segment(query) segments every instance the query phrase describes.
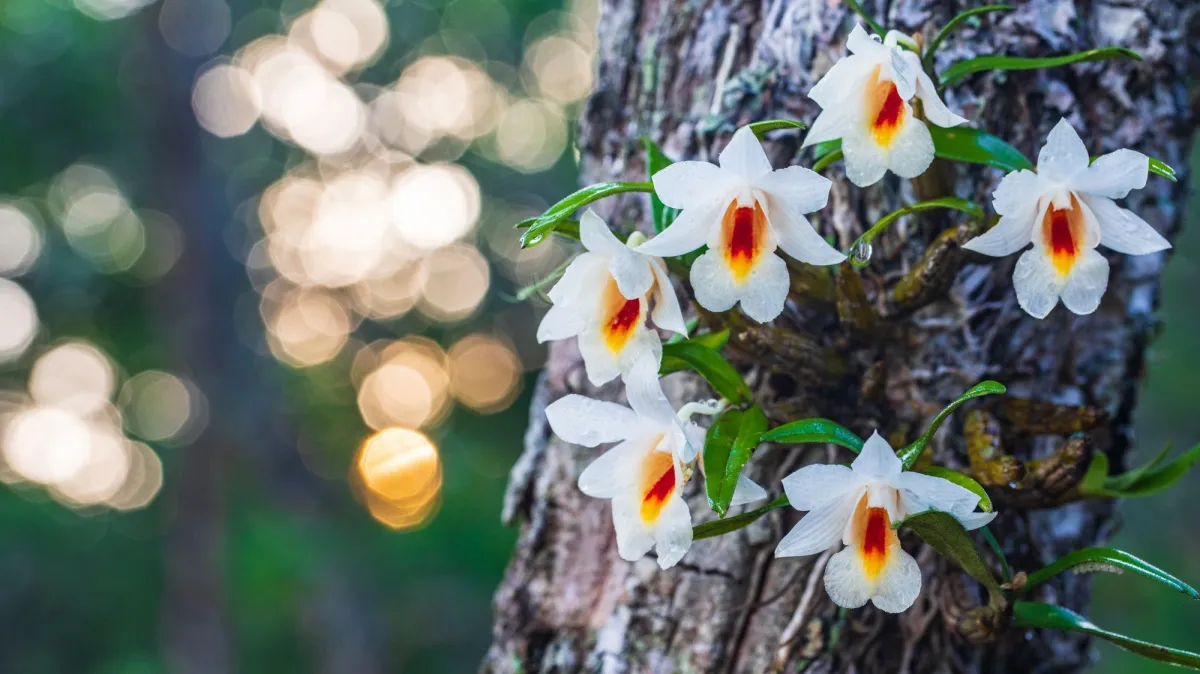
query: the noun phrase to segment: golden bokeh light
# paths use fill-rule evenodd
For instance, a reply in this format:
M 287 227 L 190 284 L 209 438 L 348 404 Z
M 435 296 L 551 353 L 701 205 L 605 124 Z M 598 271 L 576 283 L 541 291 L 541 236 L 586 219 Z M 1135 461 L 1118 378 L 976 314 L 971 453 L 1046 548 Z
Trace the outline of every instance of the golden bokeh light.
M 206 405 L 203 395 L 195 386 L 172 374 L 166 372 L 150 370 L 139 373 L 125 383 L 119 396 L 125 415 L 125 425 L 135 436 L 152 441 L 170 441 L 191 435 L 203 422 Z
M 516 170 L 525 173 L 541 172 L 553 166 L 566 148 L 567 136 L 565 119 L 558 107 L 548 102 L 534 99 L 524 99 L 512 103 L 506 111 L 495 133 L 496 152 L 501 160 Z
M 193 89 L 192 102 L 194 112 L 200 125 L 211 134 L 224 138 L 241 135 L 250 130 L 259 119 L 262 109 L 257 83 L 251 74 L 242 67 L 231 64 L 219 64 L 202 73 L 197 79 Z
M 76 164 L 63 171 L 56 179 L 50 190 L 50 201 L 69 243 L 77 252 L 103 271 L 110 272 L 126 271 L 134 265 L 146 250 L 146 230 L 138 217 L 131 209 L 109 173 L 101 168 L 84 164 Z
M 289 30 L 289 38 L 320 58 L 330 72 L 339 75 L 369 64 L 375 60 L 387 45 L 387 17 L 381 5 L 375 0 L 324 0 L 310 11 L 296 18 Z
M 519 392 L 521 364 L 510 345 L 497 337 L 476 333 L 463 338 L 453 345 L 448 352 L 451 392 L 457 400 L 481 413 L 494 413 L 509 407 Z
M 29 392 L 38 405 L 62 409 L 82 417 L 98 411 L 108 405 L 116 387 L 116 373 L 108 357 L 96 347 L 86 342 L 68 342 L 55 347 L 41 355 L 34 364 L 29 377 Z
M 586 97 L 592 89 L 592 55 L 586 48 L 568 37 L 553 35 L 540 39 L 529 47 L 525 55 L 525 65 L 532 74 L 536 90 L 546 98 L 561 104 L 573 103 Z
M 432 249 L 447 245 L 469 233 L 476 224 L 480 213 L 480 190 L 474 176 L 463 167 L 450 164 L 413 165 L 399 174 L 392 186 L 391 203 L 393 221 L 404 241 L 422 249 Z
M 4 430 L 2 450 L 6 465 L 24 480 L 47 485 L 59 484 L 74 478 L 89 461 L 92 450 L 92 431 L 86 423 L 67 411 L 51 407 L 30 407 L 9 418 Z
M 106 429 L 96 429 L 92 432 L 88 458 L 74 475 L 53 485 L 53 493 L 69 505 L 82 506 L 102 504 L 115 497 L 125 484 L 130 470 L 132 451 L 126 438 L 118 432 Z
M 388 208 L 389 185 L 386 179 L 370 171 L 352 171 L 340 175 L 326 183 L 320 193 L 311 223 L 305 230 L 299 243 L 301 263 L 310 282 L 330 287 L 342 287 L 363 280 L 377 265 L 386 251 L 388 237 L 392 234 Z
M 358 357 L 364 360 L 373 358 L 370 368 L 358 365 L 367 371 L 359 386 L 358 405 L 365 422 L 375 430 L 397 425 L 417 428 L 433 426 L 441 422 L 449 411 L 449 379 L 446 355 L 436 343 L 424 338 L 409 338 L 394 342 L 376 353 L 372 350 Z
M 105 503 L 109 507 L 123 511 L 137 510 L 148 505 L 160 491 L 163 483 L 163 470 L 161 460 L 155 452 L 143 443 L 131 442 L 125 446 L 129 451 L 129 465 L 124 483 Z
M 268 328 L 268 346 L 277 359 L 296 367 L 308 367 L 328 361 L 338 354 L 347 342 L 352 327 L 350 314 L 339 301 L 328 293 L 315 289 L 293 289 L 265 293 L 263 299 L 263 312 Z
M 442 483 L 442 467 L 437 448 L 425 435 L 407 428 L 391 427 L 381 430 L 368 438 L 361 448 L 355 464 L 356 477 L 364 487 L 368 508 L 376 519 L 394 529 L 411 529 L 424 524 L 433 514 L 439 502 Z
M 395 85 L 394 95 L 382 94 L 373 104 L 376 125 L 385 139 L 416 155 L 434 141 L 447 135 L 467 141 L 485 135 L 495 127 L 505 106 L 507 95 L 476 63 L 458 57 L 430 55 L 416 61 L 407 67 Z
M 25 290 L 15 282 L 0 278 L 0 363 L 11 361 L 23 355 L 33 341 L 38 331 L 39 323 L 35 304 Z
M 0 203 L 0 276 L 14 277 L 19 276 L 30 269 L 36 261 L 42 249 L 44 241 L 41 229 L 35 222 L 33 211 L 15 203 Z
M 480 305 L 489 287 L 490 273 L 486 259 L 472 245 L 454 245 L 434 251 L 424 259 L 424 285 L 419 308 L 422 313 L 438 322 L 453 322 L 465 319 L 472 315 Z

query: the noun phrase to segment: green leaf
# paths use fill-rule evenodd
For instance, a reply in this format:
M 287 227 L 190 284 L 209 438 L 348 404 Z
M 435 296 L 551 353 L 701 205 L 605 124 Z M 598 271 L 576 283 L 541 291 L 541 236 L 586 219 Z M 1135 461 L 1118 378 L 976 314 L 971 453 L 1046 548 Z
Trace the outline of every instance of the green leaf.
M 1153 157 L 1149 157 L 1149 171 L 1166 178 L 1173 182 L 1177 182 L 1176 173 L 1174 169 L 1163 161 Z
M 948 513 L 931 510 L 907 518 L 894 526 L 906 526 L 941 554 L 955 562 L 967 573 L 987 589 L 990 597 L 990 605 L 1001 608 L 1007 603 L 999 584 L 983 559 L 976 545 L 960 522 Z
M 979 529 L 986 542 L 996 556 L 1000 563 L 1002 568 L 1002 577 L 1006 584 L 1013 580 L 1013 574 L 1002 547 L 986 525 Z
M 584 188 L 559 201 L 540 216 L 532 221 L 521 238 L 521 248 L 533 247 L 544 240 L 545 236 L 563 224 L 569 215 L 578 209 L 605 197 L 627 192 L 653 192 L 653 184 L 646 182 L 621 182 L 617 183 L 601 183 Z M 517 226 L 525 225 L 526 220 Z
M 786 494 L 781 494 L 767 505 L 730 518 L 717 520 L 698 525 L 693 528 L 693 541 L 714 537 L 746 527 L 759 519 L 769 511 L 789 505 Z
M 855 251 L 859 246 L 870 245 L 874 238 L 883 231 L 892 223 L 904 216 L 921 211 L 943 208 L 963 211 L 976 218 L 982 218 L 984 214 L 982 208 L 971 200 L 955 197 L 944 197 L 929 200 L 910 205 L 892 212 L 882 218 L 853 242 L 848 250 Z M 855 255 L 848 255 L 854 268 L 861 268 L 869 264 L 869 257 L 860 261 Z
M 793 421 L 770 430 L 762 435 L 760 441 L 781 444 L 793 444 L 810 443 L 833 444 L 848 448 L 857 453 L 861 451 L 864 441 L 852 431 L 828 419 L 815 418 Z
M 1170 487 L 1187 474 L 1200 458 L 1200 445 L 1196 445 L 1169 463 L 1144 473 L 1133 484 L 1119 491 L 1121 496 L 1147 496 L 1155 494 Z M 1106 489 L 1112 489 L 1111 485 L 1106 482 Z
M 1135 639 L 1100 628 L 1084 617 L 1066 608 L 1037 602 L 1014 602 L 1013 607 L 1013 623 L 1015 627 L 1059 629 L 1084 633 L 1104 639 L 1132 652 L 1154 660 L 1200 670 L 1200 654 L 1167 647 Z
M 1046 567 L 1029 574 L 1022 592 L 1044 582 L 1057 575 L 1069 570 L 1075 569 L 1081 571 L 1106 571 L 1118 573 L 1127 570 L 1150 578 L 1194 599 L 1200 599 L 1200 594 L 1193 588 L 1181 580 L 1133 555 L 1119 550 L 1098 547 L 1077 550 L 1065 555 Z
M 1200 459 L 1200 444 L 1193 447 L 1165 465 L 1161 465 L 1165 457 L 1165 451 L 1147 464 L 1117 476 L 1107 476 L 1100 482 L 1101 470 L 1107 473 L 1107 459 L 1103 459 L 1103 466 L 1097 465 L 1100 454 L 1094 455 L 1093 461 L 1080 486 L 1080 491 L 1083 495 L 1113 497 L 1136 497 L 1154 495 L 1172 486 L 1187 474 Z
M 945 128 L 929 124 L 929 130 L 933 140 L 936 156 L 948 160 L 993 166 L 1010 172 L 1022 169 L 1032 169 L 1033 165 L 1021 152 L 998 137 L 977 129 L 966 127 Z
M 774 119 L 751 123 L 749 126 L 756 137 L 761 141 L 768 132 L 783 129 L 796 129 L 803 130 L 807 128 L 807 124 L 796 120 L 784 119 Z
M 824 155 L 814 163 L 812 170 L 818 173 L 843 157 L 843 152 L 840 147 L 840 139 L 839 142 L 839 147 L 831 151 Z
M 904 469 L 909 469 L 916 461 L 925 447 L 948 417 L 960 406 L 971 399 L 987 395 L 1002 394 L 1006 391 L 1005 387 L 998 382 L 987 380 L 974 386 L 944 408 L 934 419 L 927 430 L 914 442 L 900 450 L 898 454 L 902 461 Z
M 986 5 L 964 11 L 953 18 L 944 26 L 926 48 L 923 62 L 926 69 L 932 68 L 934 54 L 940 45 L 952 31 L 969 18 L 980 14 L 998 11 L 1010 11 L 1016 9 L 1010 5 Z
M 652 178 L 652 176 L 673 163 L 661 150 L 661 148 L 648 136 L 642 138 L 646 153 L 647 179 Z M 675 209 L 669 208 L 662 203 L 656 192 L 651 192 L 652 217 L 656 232 L 660 233 L 672 222 L 679 212 Z
M 675 365 L 676 360 L 681 361 L 701 375 L 719 395 L 735 403 L 747 402 L 751 394 L 740 373 L 714 349 L 692 340 L 663 345 L 663 364 L 671 367 Z M 660 374 L 665 374 L 660 367 Z
M 736 434 L 731 447 L 726 453 L 725 463 L 709 463 L 707 453 L 705 458 L 706 482 L 710 503 L 720 516 L 724 518 L 734 494 L 738 478 L 745 464 L 759 444 L 760 438 L 767 427 L 768 421 L 761 408 L 754 406 L 741 413 Z M 718 497 L 713 499 L 713 484 L 718 486 Z
M 1161 464 L 1167 457 L 1174 445 L 1169 441 L 1158 454 L 1149 461 L 1118 476 L 1108 477 L 1107 472 L 1107 467 L 1100 483 L 1104 487 L 1117 490 L 1124 490 L 1130 488 L 1148 472 Z M 1107 465 L 1107 456 L 1104 461 Z
M 823 141 L 814 145 L 813 148 L 813 157 L 815 161 L 833 152 L 841 149 L 841 139 L 832 139 L 834 140 Z
M 845 0 L 846 4 L 850 6 L 869 26 L 878 36 L 884 36 L 886 31 L 856 0 Z
M 1109 462 L 1106 454 L 1100 451 L 1094 451 L 1090 465 L 1079 483 L 1079 489 L 1082 494 L 1089 495 L 1103 495 L 1105 482 L 1107 477 Z
M 1023 70 L 1049 68 L 1082 62 L 1095 61 L 1121 57 L 1126 57 L 1141 61 L 1142 56 L 1135 51 L 1121 47 L 1105 47 L 1056 57 L 1037 58 L 1014 57 L 995 55 L 982 56 L 954 63 L 944 70 L 940 76 L 941 86 L 949 86 L 969 75 L 978 72 L 992 70 Z
M 979 506 L 983 512 L 992 512 L 993 506 L 989 496 L 981 485 L 971 477 L 960 472 L 939 466 L 929 466 L 918 471 L 924 474 L 944 479 L 969 490 L 980 497 Z
M 730 409 L 719 416 L 707 430 L 703 452 L 706 493 L 710 506 L 720 517 L 724 517 L 727 504 L 721 505 L 721 494 L 725 469 L 730 457 L 734 443 L 738 436 L 742 422 L 743 412 L 737 409 Z

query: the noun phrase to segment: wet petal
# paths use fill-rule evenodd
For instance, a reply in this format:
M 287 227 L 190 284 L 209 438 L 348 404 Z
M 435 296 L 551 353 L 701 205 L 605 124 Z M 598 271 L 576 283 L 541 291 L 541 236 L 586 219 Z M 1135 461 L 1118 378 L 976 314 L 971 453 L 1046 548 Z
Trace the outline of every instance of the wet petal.
M 721 169 L 748 183 L 753 183 L 773 170 L 770 162 L 761 144 L 748 125 L 738 129 L 719 156 L 719 161 Z
M 1064 305 L 1074 313 L 1082 315 L 1093 313 L 1098 307 L 1107 287 L 1109 275 L 1109 264 L 1102 254 L 1093 249 L 1085 251 L 1075 265 L 1067 279 L 1061 295 Z
M 1046 143 L 1038 154 L 1037 173 L 1041 176 L 1065 185 L 1069 184 L 1077 175 L 1082 173 L 1087 169 L 1090 158 L 1086 148 L 1076 131 L 1065 119 L 1061 119 L 1048 135 Z
M 1028 313 L 1036 318 L 1043 318 L 1051 312 L 1058 302 L 1064 286 L 1064 280 L 1057 272 L 1048 255 L 1038 246 L 1021 255 L 1014 270 L 1013 282 L 1019 305 Z
M 665 205 L 679 209 L 684 209 L 703 206 L 714 200 L 715 196 L 728 191 L 736 186 L 729 173 L 712 163 L 700 161 L 682 161 L 671 164 L 654 174 L 652 178 L 656 194 Z
M 791 505 L 798 510 L 805 511 L 814 509 L 830 501 L 843 496 L 853 490 L 860 490 L 865 483 L 850 467 L 833 464 L 812 464 L 803 467 L 784 478 L 782 484 Z
M 852 463 L 851 468 L 860 475 L 870 478 L 887 480 L 899 475 L 902 470 L 902 463 L 889 443 L 876 431 L 865 442 L 862 450 Z
M 721 213 L 727 205 L 725 201 L 710 200 L 705 203 L 685 209 L 679 215 L 665 230 L 634 249 L 643 254 L 658 257 L 670 257 L 686 254 L 705 245 L 712 230 L 720 226 Z
M 690 509 L 677 490 L 675 494 L 669 499 L 655 525 L 654 535 L 659 566 L 663 569 L 671 568 L 681 560 L 689 549 L 693 539 L 693 533 Z
M 611 255 L 627 247 L 612 233 L 605 221 L 589 208 L 580 219 L 580 237 L 584 248 L 591 252 Z
M 690 280 L 697 302 L 704 308 L 714 312 L 722 312 L 730 309 L 738 302 L 738 292 L 731 272 L 722 260 L 720 252 L 710 249 L 695 261 L 690 272 Z
M 1134 255 L 1148 254 L 1171 248 L 1171 244 L 1148 223 L 1129 210 L 1120 208 L 1111 199 L 1098 196 L 1081 196 L 1082 200 L 1090 209 L 1094 215 L 1101 231 L 1100 244 L 1118 252 Z
M 627 438 L 629 434 L 639 423 L 638 417 L 631 409 L 615 403 L 596 400 L 572 393 L 549 404 L 545 411 L 549 424 L 556 435 L 565 441 L 587 447 L 593 447 L 599 444 L 613 442 Z
M 765 254 L 761 261 L 753 270 L 741 288 L 741 308 L 746 315 L 757 322 L 766 323 L 776 318 L 783 310 L 790 287 L 790 275 L 786 264 L 783 259 L 773 253 Z
M 1131 190 L 1145 187 L 1149 172 L 1149 160 L 1147 156 L 1129 149 L 1121 149 L 1097 158 L 1081 175 L 1077 176 L 1072 186 L 1076 191 L 1111 199 L 1125 198 Z
M 840 541 L 861 496 L 858 492 L 851 492 L 809 511 L 792 530 L 779 542 L 775 553 L 777 557 L 805 556 L 825 551 Z
M 686 337 L 688 333 L 687 326 L 673 285 L 664 263 L 659 259 L 651 258 L 650 265 L 656 281 L 655 290 L 655 305 L 652 311 L 651 317 L 655 325 L 659 328 L 677 333 Z

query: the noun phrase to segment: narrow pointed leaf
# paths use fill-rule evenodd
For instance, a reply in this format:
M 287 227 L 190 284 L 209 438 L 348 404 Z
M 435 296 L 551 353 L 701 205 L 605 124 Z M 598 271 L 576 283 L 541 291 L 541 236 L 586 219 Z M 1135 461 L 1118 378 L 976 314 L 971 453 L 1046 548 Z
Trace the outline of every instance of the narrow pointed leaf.
M 673 163 L 662 151 L 660 147 L 649 137 L 644 137 L 643 142 L 646 153 L 647 176 L 648 180 L 655 174 Z M 663 204 L 655 192 L 651 192 L 652 217 L 656 232 L 662 232 L 678 214 L 678 210 L 667 207 Z
M 717 520 L 698 525 L 693 528 L 693 540 L 699 540 L 713 537 L 741 529 L 751 524 L 759 519 L 769 511 L 789 505 L 786 494 L 781 494 L 767 505 L 730 518 Z
M 549 208 L 544 214 L 532 221 L 521 238 L 521 247 L 526 248 L 536 245 L 544 240 L 545 236 L 560 226 L 576 210 L 605 197 L 627 192 L 653 192 L 653 186 L 647 182 L 618 182 L 614 183 L 601 183 L 584 188 L 568 196 Z M 523 225 L 525 221 L 517 225 Z
M 874 238 L 894 222 L 905 216 L 922 211 L 936 209 L 946 209 L 959 210 L 977 218 L 983 218 L 983 209 L 973 201 L 957 197 L 943 197 L 916 203 L 891 212 L 876 222 L 873 226 L 854 241 L 849 250 L 854 252 L 859 246 L 871 244 Z M 861 268 L 869 264 L 869 259 L 860 262 L 854 255 L 848 255 L 854 268 Z
M 843 152 L 840 147 L 839 147 L 824 155 L 814 163 L 812 170 L 819 173 L 833 163 L 843 158 Z
M 1107 477 L 1109 462 L 1107 456 L 1103 452 L 1095 451 L 1090 464 L 1079 484 L 1080 493 L 1086 495 L 1104 495 L 1104 487 Z
M 813 418 L 794 421 L 777 427 L 762 434 L 761 441 L 782 444 L 804 444 L 808 443 L 833 444 L 848 448 L 857 453 L 861 451 L 864 441 L 852 431 L 828 419 Z
M 924 64 L 927 69 L 932 65 L 935 52 L 940 45 L 952 31 L 969 18 L 980 14 L 999 11 L 1010 11 L 1016 8 L 1010 5 L 986 5 L 967 10 L 957 15 L 948 22 L 944 26 L 929 44 L 925 51 Z
M 1050 68 L 1076 63 L 1124 57 L 1141 61 L 1141 55 L 1130 49 L 1119 47 L 1105 47 L 1056 57 L 1037 58 L 1014 57 L 995 55 L 982 56 L 954 63 L 941 73 L 940 80 L 942 86 L 949 86 L 969 75 L 977 72 L 993 70 L 1024 70 Z
M 924 541 L 944 556 L 957 563 L 964 571 L 987 589 L 990 597 L 989 604 L 1000 609 L 1007 603 L 999 584 L 983 559 L 975 543 L 960 522 L 950 514 L 938 511 L 928 511 L 907 518 L 895 526 L 905 526 L 911 529 Z
M 1176 173 L 1174 169 L 1163 161 L 1153 157 L 1149 157 L 1149 171 L 1167 179 L 1173 182 L 1177 182 Z
M 989 380 L 980 383 L 970 389 L 943 409 L 934 419 L 927 430 L 916 441 L 900 450 L 898 454 L 902 461 L 905 469 L 911 468 L 925 447 L 937 432 L 948 417 L 960 406 L 971 399 L 987 395 L 1002 394 L 1007 390 L 1001 383 Z
M 929 466 L 918 471 L 924 474 L 944 479 L 969 490 L 980 497 L 979 506 L 983 512 L 993 512 L 993 505 L 990 498 L 984 488 L 973 478 L 960 472 L 939 466 Z
M 1149 496 L 1162 491 L 1170 487 L 1187 474 L 1200 459 L 1200 445 L 1196 445 L 1167 464 L 1144 473 L 1130 486 L 1119 491 L 1121 496 Z M 1106 488 L 1112 490 L 1112 486 L 1106 483 Z
M 695 341 L 687 340 L 663 345 L 663 364 L 673 367 L 679 362 L 685 363 L 687 367 L 699 373 L 712 387 L 718 394 L 734 403 L 740 403 L 749 400 L 751 394 L 740 373 L 723 357 L 716 350 Z M 660 375 L 666 373 L 660 367 Z
M 807 128 L 807 124 L 796 120 L 784 119 L 773 119 L 752 123 L 749 125 L 752 131 L 759 140 L 762 140 L 766 134 L 772 131 L 783 129 L 796 129 L 803 130 Z
M 1133 555 L 1122 551 L 1108 548 L 1087 548 L 1069 553 L 1051 564 L 1028 575 L 1022 593 L 1068 570 L 1121 572 L 1128 571 L 1150 578 L 1194 599 L 1200 599 L 1200 594 L 1193 588 L 1181 580 Z
M 767 427 L 768 421 L 761 408 L 754 405 L 741 414 L 736 434 L 731 447 L 726 454 L 726 462 L 722 465 L 708 463 L 706 455 L 706 478 L 710 503 L 720 516 L 724 517 L 732 500 L 739 475 L 753 452 L 758 447 L 760 437 Z M 719 488 L 717 498 L 714 502 L 712 487 L 715 483 Z
M 1009 172 L 1022 169 L 1032 169 L 1033 165 L 1025 155 L 1011 145 L 995 136 L 980 130 L 964 126 L 945 128 L 929 124 L 929 130 L 934 143 L 935 155 L 940 158 L 955 161 L 993 166 Z
M 1143 641 L 1105 630 L 1097 626 L 1084 617 L 1066 608 L 1038 602 L 1014 602 L 1013 607 L 1013 623 L 1015 627 L 1059 629 L 1084 633 L 1104 639 L 1132 652 L 1154 660 L 1190 668 L 1194 670 L 1200 670 L 1200 654 L 1185 651 Z
M 1105 479 L 1101 484 L 1115 490 L 1123 490 L 1132 487 L 1143 475 L 1159 466 L 1167 457 L 1173 447 L 1173 443 L 1168 442 L 1160 452 L 1149 461 L 1120 475 L 1109 477 L 1105 474 Z
M 731 409 L 720 415 L 707 430 L 703 452 L 706 493 L 710 506 L 723 518 L 728 504 L 721 505 L 721 493 L 725 469 L 741 426 L 743 414 L 740 410 Z

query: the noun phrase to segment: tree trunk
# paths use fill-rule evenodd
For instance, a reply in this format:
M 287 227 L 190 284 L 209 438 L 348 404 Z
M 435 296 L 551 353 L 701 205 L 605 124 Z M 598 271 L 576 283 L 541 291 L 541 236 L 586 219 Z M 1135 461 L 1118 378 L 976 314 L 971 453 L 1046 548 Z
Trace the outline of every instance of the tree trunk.
M 518 546 L 495 601 L 494 642 L 481 669 L 488 672 L 1075 672 L 1089 662 L 1088 640 L 1069 633 L 996 629 L 988 643 L 975 646 L 968 611 L 979 603 L 979 589 L 961 571 L 907 534 L 901 538 L 926 572 L 922 593 L 913 608 L 897 617 L 867 608 L 840 612 L 825 596 L 821 576 L 827 555 L 776 560 L 773 547 L 800 515 L 792 509 L 777 510 L 736 534 L 696 542 L 679 566 L 664 572 L 649 558 L 631 564 L 618 558 L 608 503 L 579 493 L 575 478 L 598 453 L 554 439 L 545 421 L 545 404 L 570 392 L 618 399 L 620 385 L 589 389 L 574 343 L 555 344 L 532 407 L 526 450 L 513 472 L 504 517 L 522 522 Z M 1098 408 L 1101 417 L 1087 439 L 1118 468 L 1132 444 L 1131 417 L 1148 342 L 1155 333 L 1159 275 L 1169 255 L 1109 256 L 1113 273 L 1101 308 L 1090 316 L 1074 316 L 1061 307 L 1039 322 L 1017 307 L 1011 279 L 1016 256 L 998 260 L 970 255 L 958 246 L 974 233 L 964 217 L 939 214 L 907 221 L 876 241 L 874 260 L 861 274 L 870 312 L 846 302 L 859 291 L 852 278 L 794 264 L 792 298 L 772 328 L 735 318 L 728 354 L 743 370 L 774 424 L 811 415 L 832 418 L 865 436 L 875 429 L 894 440 L 912 440 L 941 407 L 983 378 L 1001 380 L 1015 397 Z M 597 87 L 584 112 L 580 142 L 586 181 L 645 179 L 637 137 L 651 135 L 672 158 L 714 159 L 737 125 L 780 116 L 812 121 L 819 110 L 804 94 L 837 58 L 855 17 L 849 8 L 832 0 L 695 0 L 602 0 Z M 980 54 L 1043 56 L 1111 45 L 1131 47 L 1146 59 L 1088 63 L 1051 70 L 974 75 L 945 94 L 950 107 L 1034 157 L 1052 126 L 1065 115 L 1095 154 L 1129 146 L 1184 169 L 1192 126 L 1184 78 L 1197 64 L 1189 49 L 1198 11 L 1185 0 L 1112 4 L 1041 0 L 962 28 L 939 50 L 938 66 Z M 1112 533 L 1112 503 L 1092 500 L 1052 508 L 1015 492 L 997 499 L 1001 515 L 992 526 L 1014 568 L 1033 571 L 1070 550 L 1102 543 Z M 829 205 L 812 220 L 822 233 L 836 235 L 842 249 L 881 216 L 928 193 L 930 177 L 911 183 L 890 176 L 868 189 L 851 186 L 838 164 L 825 172 L 834 182 Z M 939 0 L 863 2 L 888 27 L 929 37 L 967 3 Z M 777 494 L 782 476 L 811 461 L 848 460 L 832 448 L 763 446 L 747 466 L 751 476 Z M 1126 203 L 1167 236 L 1177 233 L 1186 178 L 1175 184 L 1155 176 Z M 930 171 L 959 194 L 989 205 L 1000 171 L 939 162 Z M 1066 429 L 1027 425 L 1022 432 L 1004 428 L 1005 448 L 1022 459 L 1047 456 L 1065 442 Z M 1087 611 L 1087 576 L 1063 575 L 1031 597 Z M 960 414 L 931 445 L 936 462 L 965 470 L 967 462 Z M 642 194 L 600 204 L 610 222 L 648 225 L 648 202 Z M 792 134 L 767 144 L 776 166 L 812 163 Z M 663 381 L 672 400 L 711 396 L 694 376 L 679 373 Z M 695 479 L 686 493 L 696 521 L 714 518 Z M 924 279 L 921 292 L 904 292 L 918 275 Z

